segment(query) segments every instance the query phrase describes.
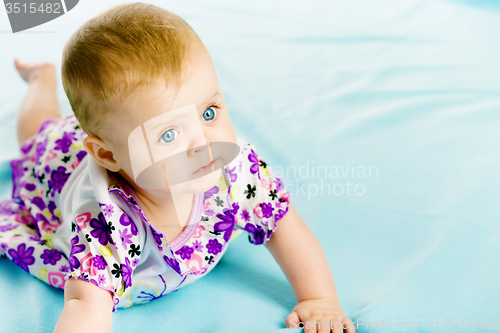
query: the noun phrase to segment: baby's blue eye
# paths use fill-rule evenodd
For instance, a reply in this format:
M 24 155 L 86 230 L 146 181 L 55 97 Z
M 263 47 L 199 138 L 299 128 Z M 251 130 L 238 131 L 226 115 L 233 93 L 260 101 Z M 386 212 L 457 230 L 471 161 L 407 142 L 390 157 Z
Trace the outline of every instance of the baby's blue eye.
M 168 143 L 173 141 L 174 140 L 176 136 L 175 133 L 176 131 L 172 129 L 171 129 L 167 131 L 161 136 L 161 140 Z
M 204 119 L 208 121 L 213 119 L 215 116 L 215 110 L 211 107 L 204 112 L 203 117 Z

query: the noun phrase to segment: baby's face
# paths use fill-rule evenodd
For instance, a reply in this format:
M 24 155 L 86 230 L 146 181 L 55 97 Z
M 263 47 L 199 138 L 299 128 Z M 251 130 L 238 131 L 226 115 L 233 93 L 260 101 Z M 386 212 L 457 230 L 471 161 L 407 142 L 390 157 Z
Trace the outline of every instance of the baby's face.
M 138 90 L 129 96 L 113 113 L 105 122 L 108 138 L 112 132 L 112 142 L 107 142 L 121 170 L 119 172 L 128 182 L 158 196 L 179 193 L 202 193 L 214 186 L 222 174 L 221 168 L 228 164 L 237 155 L 236 135 L 229 117 L 211 58 L 206 54 L 199 62 L 191 65 L 189 75 L 181 86 L 177 95 L 160 80 L 154 87 Z

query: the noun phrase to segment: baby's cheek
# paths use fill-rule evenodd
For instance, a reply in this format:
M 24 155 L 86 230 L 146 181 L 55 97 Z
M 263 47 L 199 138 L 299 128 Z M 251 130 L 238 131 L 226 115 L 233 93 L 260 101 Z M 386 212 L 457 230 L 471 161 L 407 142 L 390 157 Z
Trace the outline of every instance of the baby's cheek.
M 121 145 L 114 155 L 115 160 L 117 161 L 121 169 L 125 172 L 126 172 L 129 177 L 133 178 L 133 175 L 131 163 L 131 158 L 135 158 L 133 152 L 129 152 L 129 148 L 128 145 L 126 146 Z
M 237 143 L 237 138 L 235 130 L 231 122 L 228 117 L 226 123 L 225 121 L 224 126 L 220 134 L 224 136 L 224 140 L 220 140 L 224 142 L 229 142 L 235 144 Z

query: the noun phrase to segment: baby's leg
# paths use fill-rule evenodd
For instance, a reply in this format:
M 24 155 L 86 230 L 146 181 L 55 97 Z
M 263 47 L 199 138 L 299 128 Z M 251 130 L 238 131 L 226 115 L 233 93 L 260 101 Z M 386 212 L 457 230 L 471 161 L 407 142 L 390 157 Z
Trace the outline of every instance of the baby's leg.
M 23 79 L 29 83 L 29 88 L 20 108 L 17 119 L 17 132 L 19 144 L 20 145 L 36 133 L 43 122 L 50 118 L 61 118 L 60 109 L 57 98 L 57 88 L 55 70 L 54 65 L 47 63 L 35 64 L 21 63 L 16 58 L 15 63 L 16 68 Z

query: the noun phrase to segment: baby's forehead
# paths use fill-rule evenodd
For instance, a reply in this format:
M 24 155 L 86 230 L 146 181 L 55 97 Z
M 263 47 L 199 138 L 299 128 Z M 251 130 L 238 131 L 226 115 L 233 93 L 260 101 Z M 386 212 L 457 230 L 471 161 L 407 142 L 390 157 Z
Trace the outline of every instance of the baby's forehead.
M 138 118 L 143 118 L 144 115 L 150 114 L 154 114 L 158 115 L 173 111 L 180 109 L 179 105 L 173 105 L 179 103 L 174 103 L 176 98 L 176 91 L 173 87 L 168 87 L 163 83 L 154 83 L 150 82 L 133 90 L 134 91 L 123 92 L 112 97 L 112 99 L 108 105 L 107 109 L 114 112 L 112 112 L 114 118 L 119 118 L 126 117 L 133 121 Z M 193 104 L 191 103 L 182 103 L 185 104 Z
M 162 114 L 152 116 L 151 118 L 144 122 L 144 127 L 146 132 L 150 130 L 154 129 L 159 126 L 178 120 L 183 120 L 196 123 L 199 122 L 197 109 L 195 104 L 192 104 L 185 106 L 163 112 Z

